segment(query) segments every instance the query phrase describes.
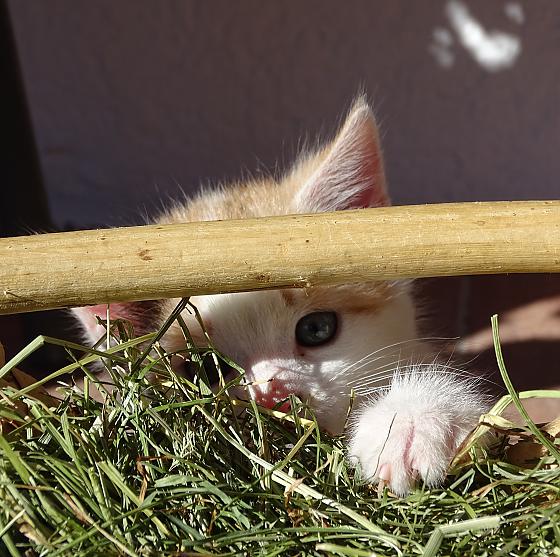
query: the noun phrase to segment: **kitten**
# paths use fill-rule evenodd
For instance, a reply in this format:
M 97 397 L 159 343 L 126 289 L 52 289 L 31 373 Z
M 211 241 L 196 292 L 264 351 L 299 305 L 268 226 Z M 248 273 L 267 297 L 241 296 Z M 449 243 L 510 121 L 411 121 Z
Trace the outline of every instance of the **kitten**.
M 309 402 L 323 428 L 336 435 L 343 431 L 352 391 L 357 395 L 347 434 L 349 457 L 359 465 L 363 477 L 370 482 L 385 481 L 396 494 L 405 495 L 420 477 L 429 485 L 441 484 L 452 456 L 485 408 L 484 397 L 478 392 L 476 383 L 439 365 L 409 365 L 413 362 L 433 361 L 431 346 L 418 339 L 416 315 L 408 281 L 379 281 L 374 283 L 201 296 L 192 298 L 215 345 L 245 369 L 251 395 L 260 405 L 272 408 L 292 393 Z M 313 213 L 389 205 L 377 126 L 369 106 L 361 99 L 357 101 L 334 140 L 318 151 L 304 155 L 281 180 L 262 179 L 205 192 L 183 205 L 172 207 L 157 220 L 161 223 L 236 219 L 298 213 Z M 131 319 L 138 334 L 160 325 L 178 300 L 111 304 L 111 316 Z M 92 343 L 104 334 L 104 328 L 96 323 L 96 315 L 105 316 L 105 305 L 74 309 Z M 169 351 L 184 348 L 184 337 L 179 327 L 172 327 L 161 342 Z M 196 341 L 204 345 L 204 337 L 194 317 L 186 311 L 183 315 Z

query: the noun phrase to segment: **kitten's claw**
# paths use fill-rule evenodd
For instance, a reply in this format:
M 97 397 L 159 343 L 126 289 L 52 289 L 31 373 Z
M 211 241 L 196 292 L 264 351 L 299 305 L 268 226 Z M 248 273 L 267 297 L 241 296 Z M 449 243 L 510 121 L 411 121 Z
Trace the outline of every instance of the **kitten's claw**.
M 476 424 L 480 415 L 485 409 L 484 399 L 471 384 L 459 381 L 455 378 L 435 373 L 419 374 L 397 377 L 386 395 L 364 406 L 355 419 L 350 432 L 349 458 L 358 464 L 364 479 L 373 483 L 385 483 L 395 494 L 403 496 L 410 492 L 420 479 L 429 486 L 436 486 L 443 482 L 449 464 L 459 446 L 469 432 Z

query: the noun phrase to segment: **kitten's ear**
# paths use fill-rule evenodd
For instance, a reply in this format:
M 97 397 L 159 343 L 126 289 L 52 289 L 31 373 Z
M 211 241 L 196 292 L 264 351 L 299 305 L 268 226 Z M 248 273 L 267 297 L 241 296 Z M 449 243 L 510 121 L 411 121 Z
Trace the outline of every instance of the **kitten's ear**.
M 319 157 L 320 162 L 315 170 L 298 192 L 296 198 L 296 206 L 299 212 L 324 212 L 390 205 L 390 201 L 387 193 L 378 130 L 372 111 L 364 99 L 358 99 L 337 136 L 329 147 Z
M 132 325 L 136 336 L 140 336 L 157 328 L 159 324 L 159 320 L 161 309 L 161 302 L 157 300 L 148 300 L 150 301 L 132 302 L 125 302 L 111 303 L 109 311 L 111 320 L 122 319 L 129 321 Z M 81 325 L 87 340 L 90 345 L 94 344 L 102 337 L 106 335 L 106 330 L 104 326 L 99 323 L 98 318 L 105 323 L 107 314 L 107 304 L 88 306 L 74 308 L 70 309 Z

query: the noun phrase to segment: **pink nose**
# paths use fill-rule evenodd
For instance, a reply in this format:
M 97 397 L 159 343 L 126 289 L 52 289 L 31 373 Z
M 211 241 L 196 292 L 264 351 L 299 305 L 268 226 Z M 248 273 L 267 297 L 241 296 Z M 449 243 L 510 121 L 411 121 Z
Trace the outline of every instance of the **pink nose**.
M 277 406 L 280 402 L 288 397 L 292 393 L 281 380 L 273 378 L 266 383 L 255 385 L 252 389 L 253 397 L 258 404 L 264 407 L 271 409 Z M 278 409 L 285 412 L 289 411 L 291 405 L 287 402 L 278 407 Z

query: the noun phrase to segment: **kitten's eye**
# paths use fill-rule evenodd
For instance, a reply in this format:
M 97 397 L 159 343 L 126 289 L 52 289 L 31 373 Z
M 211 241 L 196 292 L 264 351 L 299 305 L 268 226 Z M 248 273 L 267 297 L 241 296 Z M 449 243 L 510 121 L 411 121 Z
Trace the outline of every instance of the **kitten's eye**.
M 298 344 L 310 347 L 318 346 L 324 344 L 333 338 L 337 330 L 337 316 L 335 312 L 313 312 L 301 318 L 296 325 L 295 333 Z

